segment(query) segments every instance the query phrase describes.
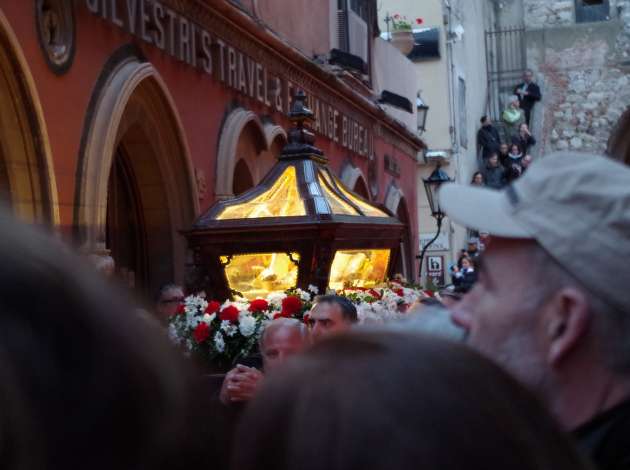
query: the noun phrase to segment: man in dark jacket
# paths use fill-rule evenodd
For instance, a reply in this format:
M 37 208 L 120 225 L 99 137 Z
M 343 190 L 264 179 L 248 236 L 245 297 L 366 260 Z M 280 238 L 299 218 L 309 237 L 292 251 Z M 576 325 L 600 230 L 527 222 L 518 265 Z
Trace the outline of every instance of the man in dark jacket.
M 481 123 L 481 127 L 478 132 L 477 138 L 478 144 L 481 148 L 483 161 L 485 163 L 490 155 L 498 152 L 501 144 L 499 132 L 492 124 L 491 119 L 487 116 L 483 116 L 480 121 Z
M 521 109 L 523 109 L 525 114 L 526 122 L 529 127 L 530 123 L 531 113 L 536 102 L 540 101 L 542 97 L 540 89 L 537 84 L 533 82 L 534 75 L 532 70 L 528 69 L 524 72 L 523 81 L 514 88 L 514 95 L 518 96 Z
M 484 177 L 486 182 L 486 186 L 493 189 L 500 189 L 505 186 L 506 178 L 506 173 L 504 168 L 499 164 L 498 157 L 496 153 L 492 153 L 488 158 L 486 166 L 484 170 Z

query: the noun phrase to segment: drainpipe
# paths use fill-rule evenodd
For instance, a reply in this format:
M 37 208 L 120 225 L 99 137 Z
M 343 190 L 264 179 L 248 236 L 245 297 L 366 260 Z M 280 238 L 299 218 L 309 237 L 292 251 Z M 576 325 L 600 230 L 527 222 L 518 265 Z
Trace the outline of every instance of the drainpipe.
M 454 164 L 454 177 L 457 178 L 460 153 L 458 138 L 458 132 L 457 125 L 455 87 L 455 66 L 453 58 L 453 16 L 451 0 L 443 0 L 443 11 L 447 11 L 446 15 L 447 27 L 446 31 L 447 61 L 447 76 L 448 96 L 449 102 L 451 149 L 452 155 L 451 159 Z M 455 258 L 456 249 L 453 244 L 452 227 L 450 222 L 444 228 L 448 231 L 448 235 L 451 246 L 451 260 Z
M 443 6 L 447 13 L 447 29 L 446 33 L 447 59 L 447 76 L 450 122 L 451 151 L 453 156 L 458 155 L 459 150 L 457 136 L 458 132 L 456 122 L 455 95 L 455 67 L 453 57 L 453 42 L 452 37 L 453 33 L 452 28 L 452 8 L 449 0 L 443 0 Z

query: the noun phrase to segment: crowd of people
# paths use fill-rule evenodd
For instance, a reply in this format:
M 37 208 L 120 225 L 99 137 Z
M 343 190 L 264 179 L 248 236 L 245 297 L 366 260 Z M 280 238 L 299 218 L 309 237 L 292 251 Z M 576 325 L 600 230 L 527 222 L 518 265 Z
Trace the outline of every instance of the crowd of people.
M 499 190 L 514 181 L 527 171 L 532 161 L 532 157 L 529 152 L 532 146 L 536 146 L 536 140 L 530 130 L 531 114 L 535 104 L 542 97 L 540 89 L 533 79 L 533 73 L 530 69 L 524 73 L 523 81 L 514 88 L 514 95 L 510 97 L 508 105 L 501 115 L 501 121 L 498 126 L 494 124 L 489 116 L 482 116 L 477 138 L 480 156 L 479 162 L 480 170 L 473 175 L 472 184 Z
M 630 318 L 629 265 L 617 261 L 630 255 L 630 169 L 603 156 L 558 153 L 539 161 L 506 191 L 482 190 L 465 185 L 447 185 L 440 191 L 440 205 L 453 220 L 477 230 L 486 247 L 481 257 L 472 243 L 460 262 L 463 282 L 472 268 L 479 279 L 468 293 L 424 300 L 402 320 L 382 325 L 358 325 L 356 307 L 344 297 L 329 295 L 317 297 L 305 323 L 285 317 L 270 321 L 258 340 L 262 362 L 238 363 L 224 375 L 204 375 L 169 343 L 163 324 L 184 300 L 184 289 L 171 283 L 156 295 L 155 322 L 133 310 L 119 293 L 58 243 L 0 213 L 0 358 L 0 455 L 6 469 L 179 469 L 370 470 L 430 468 L 450 469 L 577 470 L 618 470 L 630 468 Z

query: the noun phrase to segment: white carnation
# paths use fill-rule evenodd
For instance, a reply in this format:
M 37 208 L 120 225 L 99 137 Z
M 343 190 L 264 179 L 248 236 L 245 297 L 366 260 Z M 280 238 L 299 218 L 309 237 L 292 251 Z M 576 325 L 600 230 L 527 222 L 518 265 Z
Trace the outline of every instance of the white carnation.
M 216 351 L 220 353 L 224 352 L 225 348 L 225 342 L 223 337 L 221 333 L 217 332 L 214 337 L 214 344 Z
M 238 327 L 234 325 L 229 321 L 225 320 L 221 322 L 220 329 L 224 332 L 226 336 L 231 337 L 233 337 L 238 331 Z
M 276 293 L 271 293 L 267 296 L 267 300 L 270 305 L 279 309 L 281 308 L 282 300 L 286 298 L 288 296 L 284 293 L 280 292 L 274 292 Z
M 309 285 L 307 289 L 309 291 L 314 295 L 317 295 L 319 292 L 319 290 L 317 286 L 310 284 Z
M 254 317 L 250 315 L 241 315 L 239 322 L 239 330 L 243 336 L 248 337 L 255 333 L 256 329 L 256 321 Z
M 170 324 L 168 328 L 168 335 L 171 340 L 174 344 L 178 345 L 181 343 L 181 339 L 177 328 L 174 324 Z
M 216 318 L 216 313 L 214 313 L 211 315 L 207 313 L 205 313 L 202 318 L 202 321 L 206 323 L 208 325 L 210 325 L 212 321 Z

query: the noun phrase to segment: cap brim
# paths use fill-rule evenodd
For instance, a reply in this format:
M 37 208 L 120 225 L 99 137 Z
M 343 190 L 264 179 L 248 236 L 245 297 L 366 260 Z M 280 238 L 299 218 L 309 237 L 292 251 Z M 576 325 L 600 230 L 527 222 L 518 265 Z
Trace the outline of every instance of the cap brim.
M 457 223 L 471 229 L 488 232 L 492 235 L 509 238 L 534 238 L 529 232 L 514 219 L 511 206 L 505 192 L 455 184 L 447 184 L 441 188 L 438 195 L 440 207 L 447 216 Z

